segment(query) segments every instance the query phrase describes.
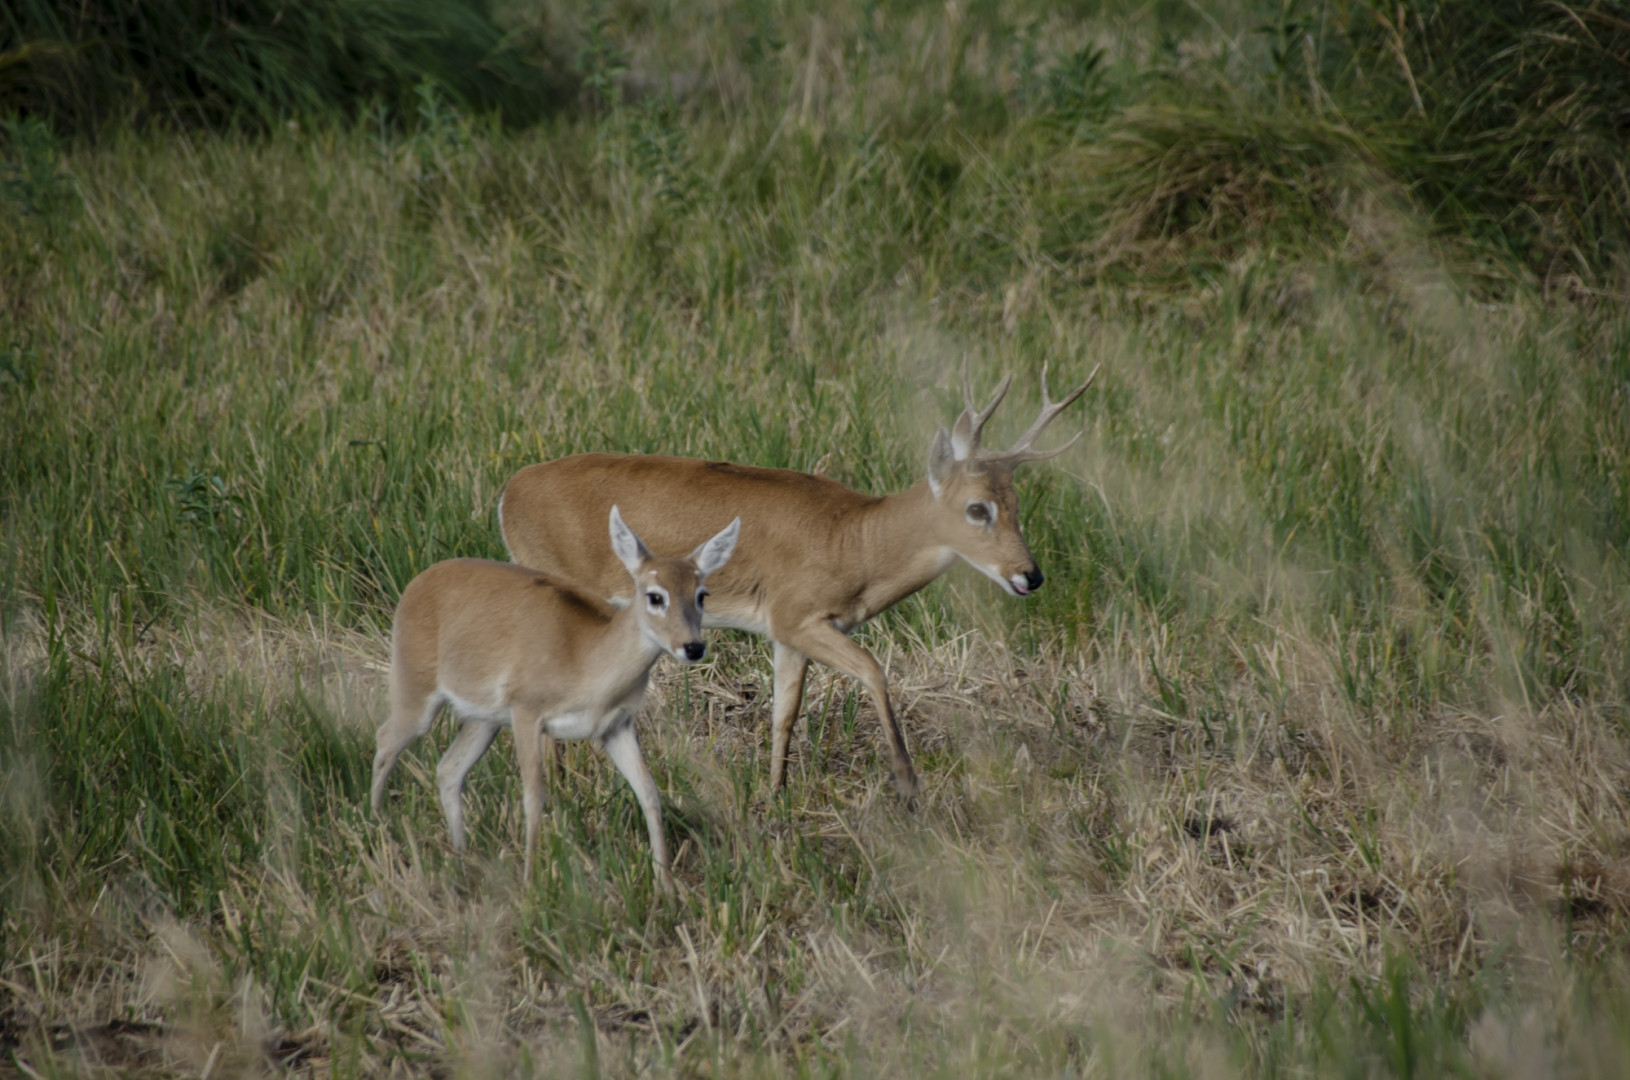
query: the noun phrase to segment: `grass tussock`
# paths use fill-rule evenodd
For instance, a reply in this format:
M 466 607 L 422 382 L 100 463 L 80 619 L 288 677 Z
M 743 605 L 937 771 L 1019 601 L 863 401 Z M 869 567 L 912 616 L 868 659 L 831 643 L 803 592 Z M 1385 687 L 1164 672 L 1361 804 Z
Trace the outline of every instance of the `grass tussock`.
M 7 120 L 0 152 L 0 1028 L 0 1066 L 21 1073 L 811 1075 L 1615 1075 L 1626 1047 L 1627 715 L 1630 325 L 1591 289 L 1535 290 L 1491 203 L 1433 203 L 1414 143 L 1382 140 L 1331 58 L 1391 14 L 1356 7 L 1340 26 L 1281 8 L 1265 34 L 1248 4 L 1192 16 L 1107 9 L 1090 19 L 1031 9 L 783 11 L 746 7 L 577 18 L 582 106 L 512 131 L 424 83 L 409 118 L 317 112 L 259 131 L 106 129 L 95 142 L 68 140 L 34 114 Z M 888 668 L 925 790 L 914 814 L 891 796 L 872 709 L 845 679 L 813 675 L 784 795 L 766 792 L 769 647 L 721 632 L 701 670 L 660 670 L 641 736 L 661 788 L 681 896 L 656 891 L 636 801 L 590 749 L 570 751 L 533 882 L 520 880 L 518 784 L 503 746 L 471 776 L 471 853 L 449 850 L 431 782 L 446 725 L 403 758 L 383 821 L 364 808 L 391 606 L 411 576 L 441 557 L 502 555 L 492 504 L 520 465 L 583 450 L 661 451 L 815 469 L 872 492 L 916 483 L 933 429 L 955 416 L 965 357 L 980 388 L 1017 373 L 998 426 L 1028 422 L 1040 371 L 1104 374 L 1071 415 L 1083 445 L 1020 476 L 1024 526 L 1049 584 L 1022 604 L 960 570 L 860 632 Z M 1417 60 L 1414 25 L 1457 13 L 1445 5 L 1411 14 L 1397 41 L 1418 88 L 1460 54 Z M 1408 84 L 1395 53 L 1363 71 L 1372 103 Z M 1571 265 L 1606 289 L 1613 240 Z
M 1366 146 L 1352 130 L 1308 116 L 1288 120 L 1256 116 L 1244 109 L 1226 111 L 1173 104 L 1151 104 L 1127 110 L 1113 129 L 1064 160 L 1092 179 L 1105 206 L 1107 226 L 1083 247 L 1098 266 L 1150 273 L 1190 260 L 1233 261 L 1263 241 L 1299 233 L 1336 244 L 1345 233 L 1344 212 L 1354 201 L 1388 186 L 1374 168 L 1366 168 Z

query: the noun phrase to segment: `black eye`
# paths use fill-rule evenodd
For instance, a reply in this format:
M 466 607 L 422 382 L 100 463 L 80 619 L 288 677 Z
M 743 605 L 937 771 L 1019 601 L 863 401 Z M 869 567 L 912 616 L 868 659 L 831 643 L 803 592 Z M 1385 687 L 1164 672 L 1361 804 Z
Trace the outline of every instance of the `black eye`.
M 704 590 L 697 593 L 696 602 L 699 609 L 705 606 L 705 600 L 708 595 L 708 593 Z
M 988 524 L 991 520 L 991 512 L 987 505 L 981 502 L 968 503 L 967 514 L 969 520 L 977 524 Z
M 647 593 L 647 599 L 650 606 L 654 608 L 659 608 L 663 606 L 664 602 L 663 594 L 653 591 Z

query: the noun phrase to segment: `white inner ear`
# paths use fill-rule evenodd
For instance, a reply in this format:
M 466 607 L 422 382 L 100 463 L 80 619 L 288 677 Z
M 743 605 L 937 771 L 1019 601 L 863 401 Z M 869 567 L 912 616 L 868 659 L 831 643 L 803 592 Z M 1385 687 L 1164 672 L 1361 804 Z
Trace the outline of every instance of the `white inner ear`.
M 700 546 L 692 556 L 700 575 L 705 578 L 725 564 L 732 554 L 740 534 L 740 520 L 738 516 L 731 524 Z
M 617 507 L 613 506 L 610 515 L 610 534 L 613 551 L 631 574 L 637 574 L 639 565 L 650 556 L 643 543 L 624 522 Z

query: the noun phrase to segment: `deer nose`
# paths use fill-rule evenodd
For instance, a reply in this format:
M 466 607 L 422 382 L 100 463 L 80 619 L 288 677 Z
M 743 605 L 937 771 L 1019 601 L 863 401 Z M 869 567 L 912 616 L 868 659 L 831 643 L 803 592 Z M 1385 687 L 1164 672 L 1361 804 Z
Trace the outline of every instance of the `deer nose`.
M 698 662 L 705 656 L 706 648 L 705 644 L 700 641 L 693 641 L 685 644 L 683 650 L 685 660 L 689 662 Z
M 1044 576 L 1039 567 L 1033 567 L 1025 572 L 1025 579 L 1028 589 L 1033 591 L 1039 588 L 1045 580 Z

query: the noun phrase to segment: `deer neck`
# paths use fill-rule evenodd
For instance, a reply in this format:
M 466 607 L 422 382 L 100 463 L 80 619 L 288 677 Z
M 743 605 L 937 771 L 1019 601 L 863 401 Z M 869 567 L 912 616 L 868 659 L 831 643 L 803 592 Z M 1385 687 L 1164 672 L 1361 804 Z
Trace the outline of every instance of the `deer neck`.
M 662 648 L 645 635 L 640 623 L 640 619 L 631 602 L 629 606 L 618 611 L 605 629 L 603 637 L 596 645 L 610 660 L 605 671 L 606 683 L 614 687 L 616 696 L 620 696 L 643 683 L 663 652 Z M 635 599 L 641 594 L 636 590 Z
M 955 563 L 957 556 L 939 534 L 934 495 L 925 481 L 904 492 L 884 497 L 876 503 L 862 523 L 863 543 L 859 546 L 867 552 L 873 572 L 863 591 L 863 619 L 870 618 L 926 586 L 942 575 Z

